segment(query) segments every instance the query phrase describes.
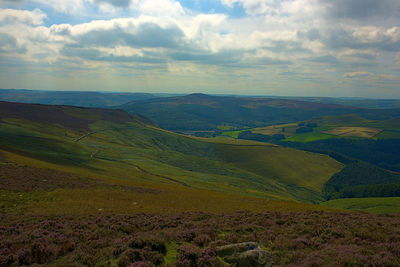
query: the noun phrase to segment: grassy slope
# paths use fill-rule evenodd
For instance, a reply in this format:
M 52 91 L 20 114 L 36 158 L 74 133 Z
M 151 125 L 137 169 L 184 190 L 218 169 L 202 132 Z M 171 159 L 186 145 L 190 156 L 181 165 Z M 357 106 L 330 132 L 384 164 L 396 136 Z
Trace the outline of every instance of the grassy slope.
M 195 206 L 210 210 L 207 199 L 213 199 L 213 203 L 219 203 L 223 199 L 228 198 L 233 201 L 227 206 L 243 207 L 237 203 L 243 202 L 243 197 L 264 197 L 283 200 L 297 200 L 314 201 L 320 199 L 319 193 L 321 184 L 328 179 L 329 175 L 341 169 L 341 165 L 327 157 L 253 142 L 240 141 L 210 140 L 205 141 L 186 137 L 140 123 L 131 122 L 123 125 L 104 121 L 100 121 L 90 124 L 90 129 L 70 130 L 63 127 L 15 119 L 3 119 L 0 128 L 0 148 L 10 152 L 9 156 L 16 162 L 38 167 L 57 169 L 86 177 L 92 177 L 112 183 L 125 183 L 154 188 L 166 188 L 170 195 L 161 198 L 157 205 L 161 205 L 163 199 L 172 199 L 177 195 L 189 196 L 181 192 L 191 192 L 198 197 L 198 202 L 204 204 Z M 66 203 L 66 211 L 78 197 L 92 201 L 98 198 L 75 190 L 64 189 L 56 192 L 55 200 L 62 199 L 56 203 Z M 126 193 L 121 193 L 117 190 L 104 192 L 100 189 L 91 193 L 101 198 L 102 194 L 109 195 L 108 200 L 115 198 L 119 201 Z M 191 207 L 190 202 L 177 198 L 167 206 Z M 263 207 L 265 200 L 251 198 L 250 202 L 254 201 L 254 207 Z M 77 141 L 83 135 L 89 132 L 97 132 Z M 120 205 L 121 209 L 131 210 L 125 205 Z M 154 206 L 147 209 L 158 210 Z M 69 201 L 67 196 L 74 196 Z M 129 196 L 127 201 L 132 201 Z M 216 197 L 206 197 L 211 195 Z
M 400 197 L 388 197 L 386 198 L 359 198 L 343 199 L 339 199 L 331 200 L 326 202 L 322 202 L 320 205 L 334 208 L 355 210 L 359 211 L 363 211 L 371 213 L 400 213 Z

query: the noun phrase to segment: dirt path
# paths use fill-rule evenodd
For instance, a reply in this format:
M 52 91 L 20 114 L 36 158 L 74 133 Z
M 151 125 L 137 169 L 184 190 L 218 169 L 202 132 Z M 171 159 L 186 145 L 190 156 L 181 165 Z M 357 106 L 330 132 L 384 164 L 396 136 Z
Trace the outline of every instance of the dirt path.
M 132 166 L 141 172 L 145 174 L 157 177 L 173 182 L 181 185 L 187 187 L 191 188 L 191 186 L 181 181 L 174 179 L 170 177 L 153 173 L 146 170 L 142 168 L 137 165 L 123 161 L 117 161 L 118 162 L 131 166 Z M 101 157 L 96 157 L 96 155 L 99 151 L 94 152 L 96 153 L 91 154 L 98 159 L 102 160 L 111 161 L 115 162 L 116 160 L 113 160 Z
M 83 139 L 91 135 L 101 132 L 108 130 L 110 130 L 113 128 L 106 128 L 108 129 L 103 129 L 87 133 L 74 140 L 74 142 L 78 142 Z

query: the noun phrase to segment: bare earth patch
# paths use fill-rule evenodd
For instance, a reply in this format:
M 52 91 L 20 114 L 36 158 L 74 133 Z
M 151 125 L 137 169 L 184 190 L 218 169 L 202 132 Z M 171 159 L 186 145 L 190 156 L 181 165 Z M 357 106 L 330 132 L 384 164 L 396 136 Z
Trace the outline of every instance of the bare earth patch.
M 338 136 L 361 137 L 366 138 L 371 138 L 383 131 L 385 129 L 379 128 L 358 127 L 340 127 L 327 131 L 322 132 L 328 134 Z

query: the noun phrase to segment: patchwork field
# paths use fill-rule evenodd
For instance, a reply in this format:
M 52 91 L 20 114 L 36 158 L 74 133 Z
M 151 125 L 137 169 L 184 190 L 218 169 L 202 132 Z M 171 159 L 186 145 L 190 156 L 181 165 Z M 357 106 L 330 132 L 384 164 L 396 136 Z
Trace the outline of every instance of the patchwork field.
M 252 129 L 253 134 L 254 133 L 258 133 L 266 135 L 283 134 L 286 136 L 284 137 L 288 137 L 294 134 L 297 127 L 297 123 L 289 123 L 291 124 L 286 124 L 276 125 L 264 127 L 260 127 Z
M 362 137 L 363 138 L 372 138 L 384 130 L 380 128 L 356 127 L 339 127 L 334 129 L 322 132 L 324 133 L 337 136 Z

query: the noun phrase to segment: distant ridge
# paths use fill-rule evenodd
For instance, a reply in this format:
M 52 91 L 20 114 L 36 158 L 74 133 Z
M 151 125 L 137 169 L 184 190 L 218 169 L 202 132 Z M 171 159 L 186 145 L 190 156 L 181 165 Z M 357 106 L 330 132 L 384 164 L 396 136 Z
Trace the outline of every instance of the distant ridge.
M 253 127 L 283 123 L 291 123 L 318 117 L 325 116 L 352 114 L 369 117 L 393 117 L 400 116 L 400 110 L 377 110 L 327 103 L 311 102 L 295 99 L 288 99 L 253 97 L 225 96 L 216 96 L 196 93 L 191 95 L 148 99 L 132 101 L 119 107 L 129 112 L 141 114 L 148 118 L 161 127 L 170 130 L 208 130 L 215 129 L 222 124 L 226 124 L 238 127 Z
M 37 90 L 15 89 L 0 89 L 0 100 L 4 101 L 26 103 L 62 105 L 67 105 L 87 107 L 108 107 L 121 105 L 130 101 L 148 99 L 156 97 L 155 95 L 147 93 L 130 93 L 96 92 L 74 91 L 45 91 Z
M 128 114 L 126 111 L 117 109 L 111 109 L 89 108 L 68 106 L 19 103 L 0 101 L 0 120 L 6 118 L 22 119 L 40 123 L 55 124 L 59 124 L 67 128 L 74 129 L 87 129 L 89 125 L 97 120 L 101 120 L 115 123 L 138 122 L 146 124 L 150 124 L 150 121 L 139 115 L 135 114 Z

